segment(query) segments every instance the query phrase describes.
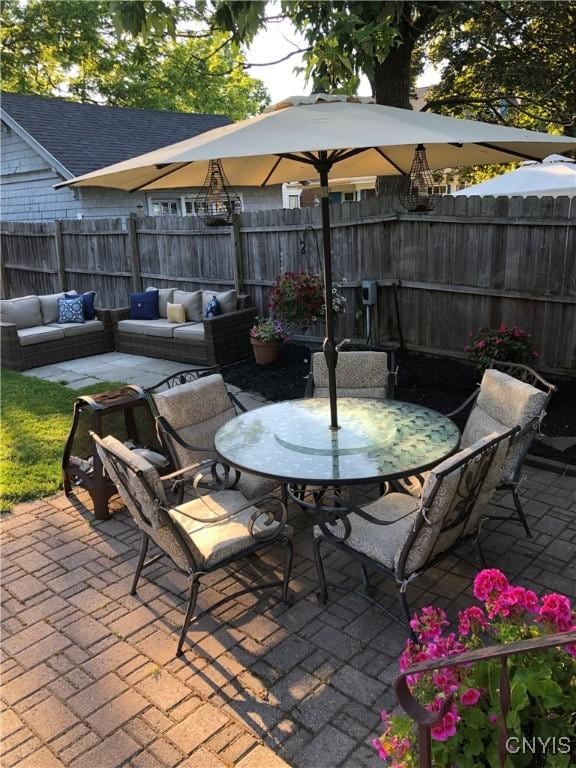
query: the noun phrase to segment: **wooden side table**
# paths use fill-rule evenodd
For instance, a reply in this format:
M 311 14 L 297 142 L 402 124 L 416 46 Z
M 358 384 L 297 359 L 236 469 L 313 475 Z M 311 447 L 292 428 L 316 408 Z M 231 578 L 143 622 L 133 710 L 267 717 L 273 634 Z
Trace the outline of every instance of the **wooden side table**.
M 103 421 L 113 413 L 123 412 L 124 421 L 127 437 L 137 443 L 138 439 L 134 410 L 139 407 L 146 407 L 147 403 L 144 392 L 138 387 L 129 385 L 118 390 L 78 397 L 74 403 L 73 419 L 69 435 L 65 447 L 62 462 L 63 480 L 65 495 L 70 496 L 73 484 L 81 486 L 87 489 L 93 501 L 95 518 L 102 520 L 109 519 L 108 501 L 116 492 L 116 488 L 104 471 L 102 463 L 94 445 L 92 445 L 91 455 L 84 459 L 72 454 L 76 435 L 81 416 L 85 414 L 89 416 L 91 430 L 99 436 L 103 435 Z

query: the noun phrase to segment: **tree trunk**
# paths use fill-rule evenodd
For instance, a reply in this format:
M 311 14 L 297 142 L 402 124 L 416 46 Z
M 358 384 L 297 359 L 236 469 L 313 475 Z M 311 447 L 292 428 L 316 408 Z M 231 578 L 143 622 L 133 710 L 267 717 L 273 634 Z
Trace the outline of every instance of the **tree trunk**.
M 410 102 L 411 82 L 411 59 L 414 45 L 409 42 L 403 42 L 400 46 L 392 48 L 384 61 L 380 64 L 376 63 L 372 85 L 373 94 L 378 104 L 408 109 L 412 109 Z

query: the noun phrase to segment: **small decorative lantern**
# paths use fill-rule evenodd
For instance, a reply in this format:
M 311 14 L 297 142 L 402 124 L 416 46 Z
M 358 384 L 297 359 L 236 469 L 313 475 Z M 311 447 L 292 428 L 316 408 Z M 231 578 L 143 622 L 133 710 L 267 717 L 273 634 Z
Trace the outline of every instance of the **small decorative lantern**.
M 425 148 L 423 144 L 419 144 L 416 148 L 413 162 L 409 173 L 403 180 L 399 194 L 400 203 L 408 210 L 414 212 L 432 211 L 442 195 L 434 192 L 434 178 L 427 161 Z
M 230 185 L 223 170 L 221 162 L 218 158 L 217 160 L 210 160 L 206 179 L 198 195 L 194 201 L 194 213 L 208 226 L 225 226 L 231 224 L 234 215 L 240 213 L 242 209 L 241 199 L 238 194 Z

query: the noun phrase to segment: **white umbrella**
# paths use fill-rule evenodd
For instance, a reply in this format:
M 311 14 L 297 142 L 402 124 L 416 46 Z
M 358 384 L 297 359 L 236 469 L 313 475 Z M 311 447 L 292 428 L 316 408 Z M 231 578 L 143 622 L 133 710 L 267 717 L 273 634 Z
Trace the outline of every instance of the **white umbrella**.
M 377 105 L 366 99 L 336 95 L 316 94 L 309 97 L 292 97 L 271 107 L 259 116 L 201 134 L 189 139 L 73 179 L 56 186 L 94 186 L 111 187 L 129 191 L 201 186 L 206 178 L 210 161 L 218 158 L 230 183 L 233 187 L 277 184 L 289 181 L 320 178 L 323 233 L 326 337 L 324 347 L 329 373 L 331 428 L 337 430 L 336 375 L 337 353 L 335 349 L 331 297 L 332 284 L 328 176 L 333 167 L 337 167 L 339 177 L 409 174 L 416 148 L 424 144 L 430 169 L 508 162 L 517 159 L 540 160 L 554 148 L 560 152 L 576 149 L 576 139 L 425 113 Z
M 553 154 L 547 157 L 540 163 L 529 161 L 525 162 L 518 168 L 454 193 L 454 196 L 536 196 L 540 197 L 547 196 L 557 197 L 562 196 L 576 196 L 576 162 L 560 155 Z

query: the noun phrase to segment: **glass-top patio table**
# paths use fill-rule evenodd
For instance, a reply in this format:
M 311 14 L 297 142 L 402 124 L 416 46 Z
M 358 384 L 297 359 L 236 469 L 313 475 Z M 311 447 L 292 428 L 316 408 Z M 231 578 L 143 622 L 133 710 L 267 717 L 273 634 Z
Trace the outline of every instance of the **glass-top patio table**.
M 450 419 L 428 408 L 404 402 L 347 397 L 338 399 L 339 430 L 331 430 L 328 398 L 312 398 L 276 403 L 241 414 L 220 427 L 215 437 L 216 450 L 225 462 L 236 468 L 287 482 L 314 485 L 349 485 L 390 480 L 415 474 L 430 468 L 454 452 L 459 445 L 460 431 Z

